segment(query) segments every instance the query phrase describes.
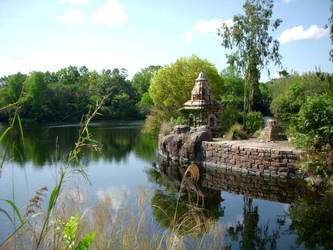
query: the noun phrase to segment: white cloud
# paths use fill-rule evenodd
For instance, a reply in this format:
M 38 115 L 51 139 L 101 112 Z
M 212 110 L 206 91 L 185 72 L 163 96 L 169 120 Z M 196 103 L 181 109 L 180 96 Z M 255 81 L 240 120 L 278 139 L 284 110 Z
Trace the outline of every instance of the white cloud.
M 60 3 L 65 4 L 63 3 L 67 3 L 71 6 L 79 4 L 84 4 L 88 3 L 88 0 L 60 0 Z
M 191 41 L 192 39 L 193 31 L 196 31 L 200 33 L 201 34 L 207 34 L 212 33 L 217 34 L 218 28 L 219 28 L 223 25 L 221 24 L 225 24 L 229 27 L 233 26 L 233 21 L 234 20 L 230 19 L 223 21 L 220 19 L 212 19 L 210 20 L 201 20 L 197 22 L 192 26 L 191 30 L 186 33 L 185 38 L 186 41 Z
M 233 21 L 234 20 L 230 19 L 223 21 L 220 19 L 213 19 L 211 20 L 201 20 L 194 24 L 192 28 L 194 30 L 198 31 L 202 34 L 211 33 L 217 33 L 217 29 L 221 27 L 224 22 L 229 27 L 233 25 Z
M 104 24 L 110 26 L 120 26 L 126 23 L 128 16 L 125 12 L 124 10 L 124 6 L 120 5 L 116 0 L 109 0 L 106 4 L 102 5 L 97 11 L 93 13 L 92 19 L 93 23 L 102 24 Z
M 296 0 L 283 0 L 283 2 L 287 4 L 295 1 Z
M 62 22 L 66 24 L 81 24 L 83 23 L 84 15 L 81 9 L 79 8 L 75 8 L 77 9 L 70 10 L 66 10 L 63 16 L 59 16 L 57 19 L 57 22 Z
M 328 35 L 329 34 L 329 30 L 324 28 L 321 28 L 316 25 L 312 25 L 306 30 L 304 30 L 303 26 L 297 26 L 290 28 L 292 29 L 287 29 L 283 31 L 279 38 L 279 42 L 282 44 L 287 43 L 289 43 L 302 40 L 317 40 Z

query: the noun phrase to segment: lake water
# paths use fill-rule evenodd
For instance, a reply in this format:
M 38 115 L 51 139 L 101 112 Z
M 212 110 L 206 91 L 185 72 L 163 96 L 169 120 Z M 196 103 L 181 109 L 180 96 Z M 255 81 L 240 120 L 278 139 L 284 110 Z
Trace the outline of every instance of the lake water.
M 333 215 L 333 203 L 328 197 L 307 191 L 303 182 L 299 180 L 267 179 L 259 177 L 236 175 L 217 169 L 207 169 L 200 167 L 200 178 L 197 185 L 185 179 L 181 189 L 178 210 L 179 216 L 194 210 L 201 222 L 210 221 L 223 227 L 224 244 L 234 249 L 293 249 L 332 247 Z M 152 228 L 163 230 L 168 227 L 168 217 L 174 214 L 181 182 L 187 166 L 179 166 L 158 159 L 157 148 L 157 139 L 140 133 L 143 121 L 119 121 L 115 122 L 92 122 L 89 127 L 89 131 L 102 147 L 102 151 L 84 150 L 80 157 L 81 164 L 85 167 L 90 183 L 78 176 L 66 181 L 68 190 L 79 185 L 86 199 L 93 201 L 105 194 L 111 195 L 113 209 L 121 209 L 124 203 L 134 206 L 137 193 L 141 189 L 149 190 L 151 204 L 149 213 L 152 218 Z M 0 173 L 0 198 L 13 200 L 18 207 L 23 209 L 36 190 L 45 185 L 50 191 L 56 185 L 59 167 L 65 164 L 67 157 L 77 138 L 79 124 L 64 124 L 60 125 L 25 125 L 24 130 L 24 146 L 19 134 L 16 130 L 1 142 L 1 160 L 6 151 L 6 159 Z M 189 225 L 184 225 L 184 230 L 180 232 L 187 240 L 190 249 L 192 240 L 200 240 L 212 226 L 201 227 L 193 233 L 186 235 L 186 226 L 193 226 L 194 220 L 189 220 Z M 4 214 L 0 212 L 0 243 L 14 229 Z M 2 201 L 0 207 L 13 214 L 9 207 Z M 199 197 L 199 202 L 189 202 L 190 197 Z M 1 130 L 6 129 L 3 124 Z

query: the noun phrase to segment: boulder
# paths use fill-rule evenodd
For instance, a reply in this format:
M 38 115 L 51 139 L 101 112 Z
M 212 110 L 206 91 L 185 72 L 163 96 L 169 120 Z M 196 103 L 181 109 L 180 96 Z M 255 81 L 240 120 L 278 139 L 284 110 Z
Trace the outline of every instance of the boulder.
M 160 155 L 173 160 L 184 161 L 199 161 L 203 160 L 202 145 L 201 147 L 202 141 L 212 141 L 212 134 L 210 128 L 207 126 L 202 126 L 198 128 L 191 128 L 187 126 L 176 126 L 170 134 L 166 136 L 160 138 L 159 143 L 159 151 Z

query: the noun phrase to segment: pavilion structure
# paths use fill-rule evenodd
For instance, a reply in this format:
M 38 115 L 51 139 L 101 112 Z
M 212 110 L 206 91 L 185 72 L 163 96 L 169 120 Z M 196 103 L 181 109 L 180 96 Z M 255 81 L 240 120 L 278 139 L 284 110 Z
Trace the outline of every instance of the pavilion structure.
M 217 101 L 213 100 L 211 89 L 208 83 L 208 80 L 202 70 L 198 77 L 195 81 L 195 85 L 191 93 L 191 99 L 186 102 L 183 107 L 183 111 L 187 113 L 189 118 L 190 126 L 196 127 L 204 125 L 208 125 L 212 129 L 220 129 L 220 118 L 221 108 Z

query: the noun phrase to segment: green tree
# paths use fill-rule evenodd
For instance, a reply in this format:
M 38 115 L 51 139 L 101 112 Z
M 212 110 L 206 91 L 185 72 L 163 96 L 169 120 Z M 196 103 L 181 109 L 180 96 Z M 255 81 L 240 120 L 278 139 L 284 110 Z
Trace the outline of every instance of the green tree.
M 148 91 L 150 85 L 150 81 L 154 74 L 162 67 L 157 65 L 157 66 L 152 65 L 142 69 L 133 76 L 132 82 L 131 82 L 133 86 L 141 96 L 146 92 Z
M 21 93 L 23 86 L 24 83 L 27 77 L 27 76 L 18 72 L 19 73 L 9 76 L 8 81 L 8 98 L 9 98 L 8 102 L 11 103 L 16 102 L 18 99 Z
M 298 113 L 302 104 L 306 103 L 308 96 L 322 95 L 324 93 L 333 94 L 333 77 L 329 73 L 317 72 L 311 72 L 300 75 L 300 74 L 295 73 L 289 76 L 274 80 L 272 83 L 272 95 L 273 99 L 269 108 L 276 118 L 289 120 L 293 115 Z
M 245 13 L 244 15 L 237 15 L 233 17 L 233 26 L 229 27 L 224 23 L 217 34 L 222 37 L 222 46 L 231 50 L 231 53 L 226 55 L 229 63 L 236 66 L 242 73 L 245 79 L 244 100 L 244 124 L 245 122 L 245 114 L 253 109 L 255 94 L 258 89 L 258 85 L 261 73 L 261 70 L 267 68 L 270 62 L 273 62 L 279 66 L 281 57 L 279 53 L 279 42 L 273 39 L 269 32 L 271 28 L 273 32 L 278 27 L 282 21 L 278 19 L 271 23 L 273 0 L 247 0 L 243 6 Z
M 45 107 L 45 103 L 47 95 L 48 88 L 47 87 L 47 83 L 45 79 L 44 73 L 40 72 L 34 72 L 26 79 L 25 83 L 24 96 L 26 103 L 26 110 L 28 110 L 29 116 L 37 120 L 38 120 L 42 117 L 48 115 L 44 112 L 43 108 Z
M 222 91 L 223 85 L 223 80 L 219 75 L 214 65 L 205 60 L 201 60 L 198 56 L 193 55 L 187 58 L 185 57 L 178 59 L 175 63 L 166 66 L 162 68 L 155 74 L 151 80 L 151 84 L 149 88 L 149 94 L 155 105 L 165 107 L 174 110 L 181 107 L 186 101 L 190 99 L 192 89 L 195 83 L 195 80 L 202 69 L 205 74 L 212 89 L 213 96 L 219 97 Z
M 150 66 L 142 69 L 134 75 L 132 80 L 131 83 L 138 93 L 140 97 L 140 100 L 137 105 L 138 110 L 141 116 L 145 116 L 148 114 L 153 103 L 149 95 L 148 90 L 150 86 L 150 83 L 151 79 L 154 75 L 161 67 L 162 66 L 156 66 L 152 65 Z

